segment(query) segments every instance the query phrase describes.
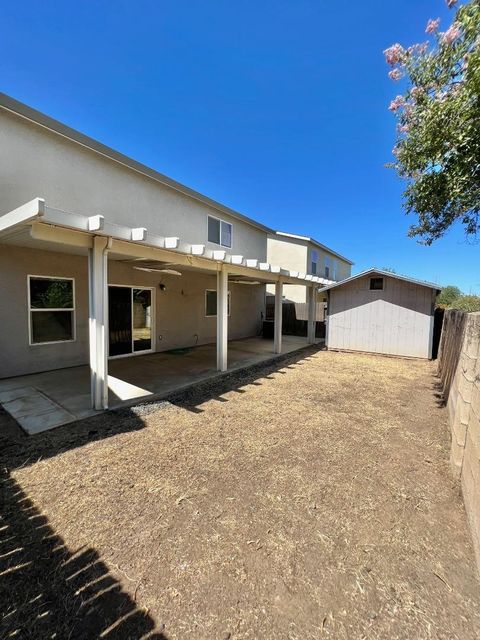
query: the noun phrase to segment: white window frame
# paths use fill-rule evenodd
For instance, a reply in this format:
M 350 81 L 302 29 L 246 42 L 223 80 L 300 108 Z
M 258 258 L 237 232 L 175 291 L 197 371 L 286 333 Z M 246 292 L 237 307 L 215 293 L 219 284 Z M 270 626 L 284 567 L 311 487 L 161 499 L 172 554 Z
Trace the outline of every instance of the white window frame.
M 124 284 L 108 283 L 107 287 L 119 287 L 131 289 L 131 298 L 132 302 L 131 315 L 132 339 L 132 351 L 128 353 L 111 356 L 108 353 L 108 359 L 111 360 L 150 354 L 156 352 L 156 287 L 152 286 L 147 286 Z M 133 289 L 145 290 L 149 290 L 152 292 L 151 299 L 152 312 L 151 321 L 151 350 L 133 351 L 134 340 L 133 335 Z M 107 322 L 107 354 L 109 351 L 109 325 Z
M 313 249 L 312 248 L 310 255 L 310 273 L 317 276 L 318 272 L 319 257 L 319 253 L 317 250 Z M 315 272 L 313 269 L 313 264 L 315 264 Z M 316 258 L 316 260 L 313 259 L 314 255 Z
M 205 313 L 205 317 L 209 318 L 212 317 L 217 317 L 217 312 L 214 313 L 216 314 L 207 314 L 207 293 L 209 292 L 213 292 L 217 293 L 217 289 L 206 289 L 205 292 L 205 307 L 204 305 Z M 229 289 L 228 293 L 227 308 L 228 313 L 227 314 L 229 318 L 231 315 L 231 292 Z M 218 306 L 218 297 L 217 299 L 217 308 Z
M 28 345 L 34 347 L 47 345 L 71 343 L 76 341 L 76 302 L 75 281 L 75 277 L 67 277 L 48 275 L 27 274 L 27 298 L 28 320 Z M 31 279 L 58 280 L 67 280 L 72 282 L 72 292 L 73 308 L 47 308 L 39 309 L 31 307 L 31 292 L 30 285 Z M 59 340 L 43 342 L 33 342 L 33 334 L 32 313 L 43 312 L 46 311 L 52 312 L 59 311 L 71 311 L 73 315 L 72 324 L 72 338 L 65 340 Z
M 332 274 L 332 279 L 335 281 L 337 281 L 338 271 L 338 260 L 334 258 L 333 257 Z
M 209 243 L 224 247 L 232 250 L 233 244 L 233 224 L 226 220 L 207 214 L 207 240 Z M 214 242 L 209 240 L 208 227 L 210 218 L 219 221 L 220 225 L 219 232 L 219 243 Z M 222 223 L 230 225 L 231 231 L 231 245 L 222 244 L 221 239 L 222 241 Z
M 330 256 L 325 256 L 324 265 L 324 277 L 327 279 L 331 279 L 331 261 Z M 326 271 L 328 267 L 328 276 L 326 272 Z

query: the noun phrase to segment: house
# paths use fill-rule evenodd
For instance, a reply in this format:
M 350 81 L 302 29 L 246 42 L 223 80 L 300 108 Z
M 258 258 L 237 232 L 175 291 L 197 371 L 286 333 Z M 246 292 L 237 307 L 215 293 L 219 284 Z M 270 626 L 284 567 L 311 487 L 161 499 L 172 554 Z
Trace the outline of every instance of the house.
M 280 305 L 285 283 L 304 286 L 309 302 L 309 342 L 314 341 L 317 276 L 288 269 L 267 259 L 267 237 L 274 232 L 260 223 L 209 198 L 1 93 L 0 98 L 0 379 L 89 364 L 92 406 L 97 409 L 108 407 L 108 368 L 111 360 L 216 342 L 217 370 L 226 371 L 228 364 L 228 340 L 258 335 L 264 313 L 266 284 L 273 286 Z M 274 353 L 282 352 L 281 316 L 275 325 Z
M 322 284 L 327 284 L 348 278 L 351 273 L 352 261 L 322 244 L 313 238 L 284 232 L 277 231 L 268 235 L 267 242 L 267 261 L 277 264 L 281 264 L 290 270 L 300 273 L 309 274 L 320 277 Z M 284 286 L 285 301 L 295 303 L 297 320 L 306 320 L 306 297 L 305 288 L 296 284 Z M 317 299 L 317 321 L 324 321 L 323 296 Z M 267 286 L 267 294 L 273 295 L 275 289 L 271 286 Z
M 439 290 L 438 285 L 417 280 L 379 269 L 373 268 L 339 282 L 320 288 L 319 295 L 327 295 L 327 314 L 326 347 L 332 349 L 358 351 L 431 359 L 433 339 L 435 300 Z

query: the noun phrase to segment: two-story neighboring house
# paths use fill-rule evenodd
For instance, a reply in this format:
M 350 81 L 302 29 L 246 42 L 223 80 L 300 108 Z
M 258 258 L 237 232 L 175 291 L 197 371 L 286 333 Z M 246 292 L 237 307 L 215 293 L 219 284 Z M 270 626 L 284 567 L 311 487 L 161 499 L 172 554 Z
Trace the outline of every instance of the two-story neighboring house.
M 294 270 L 303 274 L 310 274 L 321 278 L 327 284 L 348 278 L 351 274 L 352 261 L 310 237 L 277 231 L 273 234 L 269 234 L 267 241 L 267 260 L 273 263 L 280 263 L 290 270 Z M 286 285 L 284 289 L 284 297 L 286 301 L 304 304 L 307 300 L 304 286 Z M 273 294 L 275 289 L 267 285 L 267 293 Z M 319 313 L 321 316 L 321 305 L 319 305 Z
M 92 406 L 99 409 L 108 405 L 108 360 L 216 342 L 217 370 L 227 369 L 228 339 L 259 335 L 265 307 L 265 286 L 271 283 L 281 301 L 283 284 L 297 284 L 308 290 L 311 301 L 311 327 L 314 322 L 316 291 L 321 278 L 291 272 L 280 263 L 267 262 L 267 237 L 274 231 L 120 153 L 7 96 L 0 93 L 0 327 L 0 378 L 90 364 Z M 275 329 L 274 352 L 281 353 L 281 322 Z

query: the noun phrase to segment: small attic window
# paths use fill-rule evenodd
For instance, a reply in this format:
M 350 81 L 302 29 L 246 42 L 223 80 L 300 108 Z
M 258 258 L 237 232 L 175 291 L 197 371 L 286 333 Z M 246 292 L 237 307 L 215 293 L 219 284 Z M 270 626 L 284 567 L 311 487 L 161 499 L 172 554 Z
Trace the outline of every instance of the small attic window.
M 384 278 L 382 277 L 372 277 L 374 278 L 370 278 L 370 290 L 383 290 L 384 288 Z

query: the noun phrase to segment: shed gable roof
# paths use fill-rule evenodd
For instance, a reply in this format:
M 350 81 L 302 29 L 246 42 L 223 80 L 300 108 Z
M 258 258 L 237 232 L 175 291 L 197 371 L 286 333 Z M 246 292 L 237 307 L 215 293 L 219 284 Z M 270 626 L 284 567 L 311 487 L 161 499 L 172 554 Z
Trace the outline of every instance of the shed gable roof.
M 435 290 L 440 292 L 441 288 L 438 284 L 432 283 L 397 274 L 392 272 L 376 268 L 372 268 L 338 282 L 331 284 L 319 289 L 319 292 L 323 292 L 329 290 L 340 287 L 347 283 L 360 278 L 373 275 L 373 274 L 396 279 L 404 281 Z

